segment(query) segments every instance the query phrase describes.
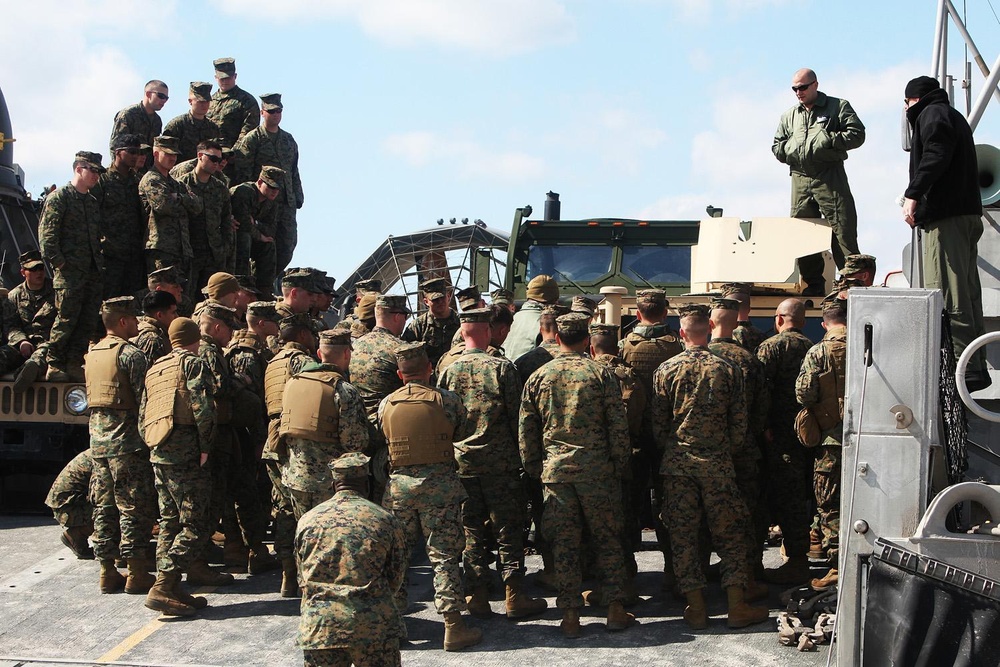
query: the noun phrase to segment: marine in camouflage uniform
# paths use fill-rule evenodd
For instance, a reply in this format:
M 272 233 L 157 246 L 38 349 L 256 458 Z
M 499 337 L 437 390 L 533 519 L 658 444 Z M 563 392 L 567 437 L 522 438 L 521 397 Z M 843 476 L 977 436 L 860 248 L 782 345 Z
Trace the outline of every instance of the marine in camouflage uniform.
M 800 331 L 805 321 L 803 303 L 795 298 L 780 303 L 776 311 L 776 328 L 778 333 L 761 343 L 756 354 L 762 365 L 765 385 L 770 398 L 764 447 L 769 509 L 774 520 L 781 526 L 785 552 L 790 561 L 776 571 L 765 572 L 765 578 L 772 583 L 802 584 L 808 577 L 807 552 L 809 548 L 810 502 L 811 496 L 812 454 L 802 447 L 794 430 L 794 420 L 800 408 L 795 396 L 795 384 L 804 358 L 813 343 Z
M 303 592 L 297 644 L 303 649 L 305 666 L 347 666 L 351 664 L 390 667 L 400 666 L 400 618 L 394 602 L 394 594 L 402 585 L 407 566 L 407 548 L 403 527 L 395 515 L 365 499 L 369 458 L 361 453 L 349 453 L 329 463 L 337 493 L 300 518 L 295 543 Z
M 554 579 L 558 592 L 556 604 L 563 611 L 562 632 L 571 638 L 579 635 L 579 609 L 582 605 L 580 552 L 584 529 L 589 531 L 596 554 L 596 565 L 601 574 L 602 593 L 609 602 L 608 630 L 623 630 L 634 620 L 622 607 L 626 574 L 621 535 L 621 479 L 627 475 L 630 447 L 627 422 L 619 385 L 611 371 L 586 356 L 589 317 L 573 312 L 557 319 L 560 354 L 529 377 L 522 393 L 519 434 L 521 458 L 526 474 L 544 483 L 544 532 L 554 554 Z
M 9 343 L 17 342 L 18 356 L 10 355 L 9 360 L 20 364 L 24 355 L 21 349 L 25 339 L 34 348 L 18 370 L 13 385 L 14 392 L 21 392 L 40 376 L 45 376 L 48 344 L 52 325 L 56 316 L 55 295 L 52 282 L 45 273 L 45 266 L 39 251 L 30 249 L 19 256 L 20 272 L 24 281 L 13 288 L 7 296 L 17 319 L 16 325 L 12 320 L 4 326 Z M 23 339 L 18 339 L 18 332 L 24 335 Z M 7 304 L 3 304 L 6 313 Z
M 239 184 L 230 190 L 232 214 L 239 224 L 236 234 L 235 269 L 237 274 L 252 275 L 258 289 L 270 295 L 277 273 L 274 237 L 277 232 L 277 204 L 275 200 L 280 192 L 280 186 L 284 178 L 284 171 L 277 167 L 267 166 L 262 168 L 256 181 Z
M 277 272 L 281 272 L 289 265 L 297 242 L 296 211 L 302 207 L 304 198 L 298 163 L 299 159 L 298 146 L 291 134 L 279 127 L 283 110 L 280 93 L 269 93 L 261 96 L 264 124 L 245 134 L 234 147 L 238 155 L 235 182 L 240 183 L 252 180 L 264 166 L 279 166 L 285 173 L 277 203 L 277 228 L 274 236 Z
M 452 288 L 447 279 L 442 278 L 425 281 L 421 286 L 423 300 L 428 309 L 416 317 L 408 324 L 401 337 L 406 342 L 424 342 L 427 347 L 427 352 L 432 364 L 436 365 L 440 359 L 450 348 L 452 339 L 460 325 L 458 314 L 451 308 L 451 294 Z
M 178 182 L 185 186 L 202 201 L 201 211 L 189 215 L 189 238 L 193 255 L 191 260 L 188 284 L 193 292 L 205 286 L 212 274 L 225 270 L 228 254 L 235 244 L 235 238 L 232 228 L 232 214 L 229 189 L 223 182 L 213 176 L 218 170 L 218 164 L 212 162 L 212 157 L 221 157 L 221 148 L 213 141 L 199 143 L 198 164 L 194 170 L 179 178 Z
M 20 367 L 28 356 L 33 352 L 34 348 L 23 332 L 15 305 L 7 299 L 1 299 L 0 304 L 0 344 L 0 374 L 6 373 Z
M 145 570 L 146 551 L 156 517 L 156 497 L 148 448 L 138 432 L 138 408 L 143 392 L 148 363 L 144 353 L 126 340 L 137 332 L 133 298 L 129 296 L 106 300 L 101 307 L 101 315 L 109 333 L 90 350 L 86 372 L 91 456 L 93 460 L 92 497 L 94 508 L 94 532 L 92 536 L 95 555 L 101 562 L 101 593 L 116 592 L 123 586 L 128 593 L 146 593 L 153 582 Z M 114 561 L 120 557 L 128 561 L 129 573 L 128 582 L 115 570 Z
M 173 118 L 164 127 L 161 134 L 178 138 L 179 161 L 186 161 L 196 158 L 198 144 L 205 141 L 213 141 L 221 136 L 219 126 L 206 116 L 211 100 L 211 92 L 212 84 L 205 82 L 191 82 L 189 89 L 188 100 L 191 108 L 187 113 Z
M 176 137 L 157 137 L 154 141 L 154 166 L 140 179 L 139 190 L 147 221 L 145 251 L 147 272 L 173 266 L 185 277 L 189 274 L 191 260 L 194 256 L 189 233 L 189 217 L 201 212 L 203 208 L 202 200 L 188 187 L 180 183 L 168 174 L 177 156 Z
M 143 298 L 143 310 L 145 314 L 140 317 L 138 323 L 138 333 L 130 341 L 143 352 L 150 364 L 169 353 L 171 347 L 167 330 L 170 324 L 177 316 L 177 301 L 171 293 L 163 291 L 148 292 Z
M 755 326 L 750 319 L 752 283 L 727 283 L 722 285 L 721 292 L 721 297 L 737 300 L 740 304 L 738 322 L 732 336 L 737 343 L 752 354 L 756 354 L 759 345 L 767 338 L 767 334 Z
M 62 543 L 72 550 L 79 559 L 94 559 L 94 553 L 87 540 L 93 529 L 93 506 L 90 501 L 90 483 L 92 475 L 93 462 L 89 448 L 76 455 L 70 462 L 66 464 L 53 483 L 45 499 L 45 504 L 52 510 L 54 518 L 58 521 L 63 530 L 61 537 Z
M 48 378 L 65 380 L 67 371 L 72 368 L 75 375 L 81 367 L 88 343 L 97 330 L 98 310 L 101 302 L 104 267 L 100 236 L 100 213 L 97 201 L 89 192 L 104 171 L 99 153 L 81 152 L 75 156 L 73 181 L 47 196 L 38 227 L 41 253 L 53 268 L 56 311 L 48 348 Z
M 702 520 L 706 519 L 713 542 L 721 559 L 722 582 L 729 596 L 729 627 L 741 627 L 766 620 L 768 612 L 763 608 L 749 608 L 744 601 L 744 587 L 748 584 L 746 526 L 751 518 L 737 486 L 732 458 L 733 443 L 745 441 L 747 429 L 745 398 L 740 371 L 707 348 L 709 326 L 707 306 L 695 305 L 679 308 L 685 350 L 662 364 L 654 375 L 653 424 L 655 441 L 664 450 L 660 471 L 665 480 L 664 522 L 670 528 L 673 564 L 678 586 L 689 602 L 684 613 L 685 620 L 696 630 L 707 626 L 707 615 L 703 592 L 706 584 L 699 547 L 699 536 Z
M 369 419 L 373 422 L 380 402 L 383 398 L 403 386 L 396 372 L 397 367 L 394 352 L 403 342 L 395 332 L 402 332 L 402 327 L 399 320 L 410 313 L 405 297 L 397 296 L 378 295 L 376 306 L 376 327 L 369 333 L 359 338 L 354 342 L 350 368 L 350 376 L 352 383 L 361 393 Z M 391 331 L 387 325 L 394 326 Z
M 154 138 L 160 135 L 162 130 L 162 120 L 157 112 L 162 109 L 167 100 L 168 88 L 164 82 L 159 80 L 151 80 L 145 84 L 143 98 L 140 103 L 124 108 L 115 115 L 109 147 L 113 153 L 118 137 L 123 134 L 133 134 L 141 137 L 144 144 L 152 145 Z
M 254 96 L 236 85 L 237 75 L 234 58 L 221 58 L 213 61 L 218 89 L 213 95 L 207 117 L 219 126 L 220 135 L 228 146 L 235 146 L 244 135 L 258 127 L 261 119 L 260 108 Z

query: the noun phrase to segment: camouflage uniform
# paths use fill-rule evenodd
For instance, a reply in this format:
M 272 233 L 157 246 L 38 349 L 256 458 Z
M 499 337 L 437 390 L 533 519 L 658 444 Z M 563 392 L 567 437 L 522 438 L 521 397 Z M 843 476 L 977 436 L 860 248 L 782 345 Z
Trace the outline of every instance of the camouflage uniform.
M 517 370 L 522 385 L 526 384 L 529 377 L 537 370 L 550 361 L 558 353 L 559 347 L 557 341 L 544 341 L 538 346 L 533 348 L 513 361 Z
M 302 601 L 297 644 L 304 650 L 305 665 L 365 665 L 394 667 L 400 664 L 399 646 L 400 621 L 393 597 L 402 585 L 408 562 L 408 551 L 402 523 L 392 514 L 370 502 L 351 490 L 342 490 L 303 516 L 299 522 L 295 544 L 302 589 Z
M 607 602 L 622 601 L 626 574 L 620 537 L 622 524 L 620 484 L 629 464 L 630 446 L 625 412 L 618 383 L 612 373 L 583 354 L 560 352 L 555 358 L 530 376 L 522 394 L 519 433 L 521 458 L 526 474 L 544 483 L 544 507 L 543 522 L 546 540 L 553 550 L 555 582 L 559 592 L 556 603 L 562 609 L 582 607 L 580 550 L 584 528 L 589 531 L 596 554 L 596 565 L 603 578 L 602 589 Z
M 189 274 L 188 289 L 195 290 L 206 285 L 210 276 L 226 268 L 228 253 L 235 243 L 231 225 L 232 214 L 229 189 L 219 179 L 211 177 L 204 183 L 200 182 L 196 172 L 192 171 L 178 179 L 179 183 L 188 187 L 202 202 L 201 210 L 189 216 L 189 239 L 193 254 Z
M 130 341 L 143 352 L 150 365 L 170 352 L 171 346 L 166 330 L 153 318 L 144 315 L 138 318 L 139 334 Z
M 147 273 L 170 266 L 176 266 L 182 276 L 187 276 L 193 254 L 189 233 L 189 217 L 202 212 L 203 202 L 191 190 L 169 176 L 165 176 L 155 169 L 151 169 L 141 178 L 139 190 L 147 221 L 145 250 Z
M 18 349 L 19 345 L 27 339 L 21 328 L 21 323 L 13 303 L 4 298 L 0 303 L 0 319 L 0 369 L 0 375 L 20 367 L 25 360 Z
M 226 91 L 219 89 L 213 93 L 212 100 L 207 117 L 218 126 L 219 130 L 217 137 L 223 138 L 228 146 L 235 146 L 244 135 L 258 127 L 260 123 L 260 108 L 254 96 L 237 86 L 233 86 L 230 90 Z
M 235 393 L 235 387 L 229 367 L 222 350 L 211 337 L 203 334 L 199 348 L 198 355 L 205 363 L 212 377 L 216 420 L 215 438 L 211 444 L 211 456 L 209 462 L 211 474 L 211 508 L 208 515 L 208 525 L 210 534 L 226 514 L 226 507 L 233 502 L 230 484 L 230 473 L 237 463 L 234 458 L 234 435 L 231 423 L 233 397 Z
M 176 180 L 180 180 L 181 177 L 194 171 L 198 161 L 197 157 L 183 162 L 179 161 L 169 171 L 170 176 Z M 230 179 L 224 172 L 216 172 L 211 176 L 224 184 L 228 189 L 231 185 Z
M 94 506 L 94 531 L 92 538 L 95 554 L 100 561 L 117 558 L 143 558 L 156 517 L 156 495 L 149 458 L 149 450 L 139 433 L 137 409 L 92 407 L 89 420 L 90 449 L 93 460 L 92 499 Z M 138 348 L 117 336 L 109 335 L 103 340 L 119 344 L 116 361 L 120 377 L 127 378 L 129 386 L 120 388 L 138 399 L 143 394 L 148 361 Z M 92 388 L 88 384 L 88 398 L 93 402 Z M 88 375 L 93 371 L 88 366 Z
M 841 452 L 843 425 L 842 421 L 826 432 L 813 468 L 813 487 L 817 508 L 817 519 L 814 527 L 822 534 L 822 546 L 836 565 L 839 548 L 839 523 L 841 467 Z M 824 399 L 819 379 L 821 374 L 833 369 L 842 376 L 846 368 L 846 346 L 847 332 L 846 327 L 839 326 L 829 328 L 821 342 L 811 348 L 806 355 L 796 382 L 795 391 L 798 402 L 805 407 L 812 407 Z M 838 397 L 842 402 L 844 397 L 841 393 Z
M 157 546 L 157 569 L 161 572 L 179 572 L 187 568 L 202 552 L 211 535 L 208 530 L 211 490 L 211 472 L 199 464 L 201 453 L 210 454 L 215 440 L 216 418 L 213 396 L 215 384 L 208 366 L 199 357 L 183 349 L 176 349 L 151 366 L 147 377 L 161 364 L 170 363 L 173 358 L 180 356 L 182 375 L 195 421 L 194 425 L 174 424 L 172 432 L 161 444 L 150 449 L 161 518 Z M 139 415 L 144 415 L 146 404 L 155 398 L 146 393 L 143 398 Z
M 749 321 L 739 321 L 737 327 L 733 333 L 733 339 L 742 347 L 751 353 L 756 354 L 761 343 L 767 338 L 767 334 L 758 328 Z
M 13 304 L 21 325 L 20 329 L 25 335 L 28 340 L 37 346 L 49 340 L 52 326 L 56 315 L 55 294 L 50 278 L 46 278 L 42 289 L 36 291 L 30 290 L 24 282 L 14 287 L 7 295 L 7 299 Z
M 453 309 L 447 318 L 439 319 L 434 317 L 429 310 L 416 317 L 408 324 L 401 337 L 404 342 L 425 342 L 427 354 L 432 364 L 436 365 L 442 356 L 449 350 L 451 339 L 460 326 L 459 315 Z
M 487 525 L 491 526 L 499 548 L 499 571 L 505 582 L 524 573 L 523 525 L 525 521 L 526 500 L 519 474 L 520 462 L 518 448 L 518 413 L 521 388 L 515 367 L 506 359 L 489 356 L 484 350 L 468 349 L 440 377 L 438 386 L 458 394 L 466 410 L 470 433 L 465 439 L 455 441 L 458 473 L 468 495 L 461 509 L 466 543 L 463 557 L 467 586 L 472 589 L 489 584 L 490 543 Z
M 701 565 L 698 534 L 704 517 L 707 521 L 714 543 L 722 561 L 722 582 L 724 587 L 744 587 L 748 581 L 746 567 L 748 560 L 745 527 L 749 521 L 749 514 L 736 483 L 731 451 L 734 443 L 745 440 L 747 428 L 745 402 L 741 375 L 733 366 L 704 347 L 693 347 L 663 363 L 654 375 L 653 427 L 655 440 L 664 452 L 659 474 L 665 478 L 664 522 L 670 531 L 674 570 L 680 591 L 684 593 L 704 588 L 705 580 Z
M 152 146 L 154 138 L 162 134 L 162 120 L 158 113 L 147 114 L 140 102 L 123 109 L 116 114 L 111 135 L 110 145 L 110 153 L 114 155 L 115 138 L 123 134 L 135 134 L 140 136 L 145 144 Z
M 146 230 L 145 217 L 138 191 L 139 178 L 131 171 L 124 173 L 113 167 L 101 176 L 97 184 L 91 191 L 98 203 L 100 214 L 102 244 L 106 268 L 104 283 L 104 298 L 131 295 L 145 284 L 144 264 L 136 261 L 142 253 Z
M 235 271 L 239 275 L 253 275 L 257 288 L 269 294 L 272 290 L 277 271 L 274 242 L 265 242 L 261 240 L 262 235 L 274 238 L 277 231 L 277 203 L 261 197 L 255 181 L 237 185 L 230 190 L 232 214 L 240 224 L 236 234 Z
M 198 120 L 189 112 L 169 120 L 161 134 L 178 138 L 177 146 L 179 151 L 178 163 L 197 158 L 197 145 L 204 141 L 215 140 L 220 137 L 220 128 L 208 117 Z
M 38 229 L 41 252 L 54 270 L 55 303 L 57 312 L 52 326 L 48 351 L 49 364 L 63 371 L 68 364 L 81 365 L 91 336 L 97 332 L 99 307 L 101 303 L 104 267 L 100 236 L 100 213 L 97 201 L 91 194 L 81 194 L 70 183 L 49 195 L 46 199 Z
M 441 357 L 436 366 L 435 371 L 436 377 L 440 378 L 446 369 L 456 361 L 461 358 L 466 349 L 464 340 L 460 339 L 458 343 L 453 343 L 451 348 Z M 486 348 L 486 354 L 492 357 L 505 358 L 502 348 L 496 348 L 491 345 Z M 455 334 L 460 338 L 460 331 Z
M 383 398 L 401 387 L 402 383 L 397 374 L 397 365 L 394 354 L 395 349 L 404 342 L 385 328 L 376 326 L 371 333 L 365 335 L 354 341 L 349 376 L 353 384 L 361 394 L 369 419 L 374 422 L 379 403 Z
M 427 554 L 434 571 L 435 608 L 440 613 L 465 611 L 467 607 L 461 576 L 460 565 L 465 544 L 462 528 L 461 507 L 467 496 L 452 462 L 428 464 L 393 466 L 383 500 L 383 506 L 394 514 L 403 526 L 407 544 L 404 562 L 409 562 L 411 552 L 421 538 L 425 541 Z M 441 396 L 442 405 L 448 421 L 455 427 L 453 440 L 463 440 L 469 433 L 465 409 L 459 397 L 450 391 L 437 389 Z M 380 426 L 390 401 L 407 396 L 415 386 L 426 386 L 419 382 L 413 381 L 382 399 L 377 409 L 377 420 Z M 396 596 L 397 609 L 402 613 L 407 607 L 407 586 L 404 581 Z M 416 430 L 422 425 L 414 424 Z
M 45 504 L 53 511 L 53 515 L 63 529 L 78 527 L 85 527 L 89 533 L 93 528 L 93 507 L 90 501 L 90 486 L 93 464 L 89 448 L 76 455 L 63 469 L 56 478 L 45 499 Z
M 812 456 L 799 442 L 792 426 L 800 407 L 795 397 L 795 385 L 804 357 L 812 345 L 811 341 L 797 329 L 792 328 L 766 339 L 758 348 L 757 355 L 762 364 L 765 386 L 770 398 L 768 411 L 767 426 L 771 434 L 771 442 L 765 441 L 765 464 L 767 472 L 768 505 L 773 519 L 781 526 L 786 555 L 790 557 L 805 556 L 809 548 L 810 500 L 809 484 L 812 470 Z

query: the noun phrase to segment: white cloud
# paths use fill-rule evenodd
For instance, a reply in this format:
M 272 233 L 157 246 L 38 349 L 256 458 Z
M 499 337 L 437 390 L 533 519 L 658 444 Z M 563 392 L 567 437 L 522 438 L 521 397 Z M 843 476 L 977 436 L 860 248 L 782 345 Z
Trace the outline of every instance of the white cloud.
M 573 101 L 572 115 L 568 115 L 563 126 L 543 137 L 539 144 L 561 156 L 584 154 L 587 161 L 598 161 L 601 167 L 633 175 L 638 174 L 643 167 L 644 158 L 667 141 L 669 136 L 650 115 L 636 109 L 637 105 L 628 100 L 614 99 L 610 100 L 589 98 Z
M 403 160 L 414 167 L 422 168 L 433 164 L 444 163 L 452 165 L 461 178 L 489 181 L 496 180 L 509 183 L 529 182 L 542 176 L 547 168 L 543 159 L 524 152 L 492 149 L 468 138 L 444 136 L 425 131 L 414 131 L 388 136 L 382 144 L 385 151 Z

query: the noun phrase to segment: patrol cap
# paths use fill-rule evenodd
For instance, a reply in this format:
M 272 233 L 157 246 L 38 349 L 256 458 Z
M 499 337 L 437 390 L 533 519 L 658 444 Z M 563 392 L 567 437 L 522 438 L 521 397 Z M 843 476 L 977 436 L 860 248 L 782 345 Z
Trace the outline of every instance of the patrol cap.
M 304 327 L 309 329 L 315 333 L 317 333 L 311 316 L 307 313 L 296 313 L 283 318 L 279 321 L 279 326 L 282 330 L 287 327 Z
M 238 292 L 241 288 L 238 280 L 232 274 L 225 272 L 217 272 L 211 275 L 204 291 L 209 298 L 217 300 L 225 296 Z
M 309 271 L 302 269 L 290 269 L 282 278 L 281 283 L 282 287 L 291 287 L 305 289 L 311 292 L 315 292 L 316 288 L 314 282 L 314 274 Z
M 501 288 L 491 292 L 490 294 L 491 302 L 496 305 L 512 305 L 514 302 L 514 294 L 509 290 Z
M 329 463 L 333 480 L 362 479 L 367 479 L 369 472 L 370 457 L 360 452 L 350 452 L 340 456 Z
M 376 304 L 378 296 L 378 293 L 366 293 L 361 298 L 354 310 L 355 316 L 359 319 L 369 319 L 374 317 Z
M 556 303 L 546 306 L 541 313 L 544 316 L 557 317 L 571 313 L 570 307 Z
M 376 308 L 381 308 L 394 313 L 411 314 L 406 297 L 401 295 L 380 295 L 377 296 L 375 304 Z
M 617 339 L 619 334 L 619 327 L 613 324 L 597 323 L 593 323 L 589 325 L 589 333 L 592 335 L 602 335 L 611 336 Z
M 211 102 L 212 84 L 207 82 L 191 82 L 189 88 L 189 93 L 196 101 Z
M 169 266 L 154 271 L 148 274 L 148 284 L 151 286 L 163 284 L 176 285 L 182 286 L 186 283 L 185 279 L 181 277 L 180 273 L 177 267 L 173 266 Z
M 475 308 L 481 299 L 481 294 L 478 288 L 474 286 L 470 286 L 456 292 L 456 297 L 458 304 L 463 310 Z
M 714 297 L 711 301 L 711 308 L 716 309 L 738 311 L 741 305 L 739 301 L 723 297 Z
M 215 74 L 216 78 L 226 78 L 236 74 L 235 58 L 220 58 L 213 61 L 213 65 L 215 69 Z
M 262 108 L 267 111 L 279 110 L 283 109 L 280 93 L 269 93 L 260 95 L 260 98 L 262 102 Z
M 32 269 L 40 266 L 44 266 L 40 251 L 36 250 L 29 250 L 19 255 L 19 260 L 21 268 L 26 269 Z
M 86 151 L 80 151 L 75 154 L 74 162 L 83 162 L 88 166 L 95 169 L 100 173 L 104 173 L 108 170 L 102 165 L 102 154 Z
M 161 135 L 162 136 L 155 137 L 153 145 L 154 149 L 164 153 L 176 155 L 180 155 L 179 145 L 179 141 L 177 137 Z
M 538 275 L 531 279 L 527 285 L 526 294 L 527 298 L 544 303 L 550 304 L 557 301 L 559 297 L 559 289 L 558 284 L 555 279 L 547 275 Z
M 842 298 L 838 295 L 833 298 L 826 300 L 821 304 L 821 308 L 824 315 L 831 314 L 845 316 L 847 312 L 847 303 L 846 299 Z
M 590 321 L 590 317 L 582 313 L 571 313 L 559 316 L 556 320 L 558 334 L 563 336 L 571 334 L 587 333 Z
M 491 308 L 479 308 L 475 309 L 469 309 L 459 314 L 460 323 L 469 323 L 476 324 L 483 323 L 488 324 L 491 322 L 492 312 Z
M 597 302 L 586 296 L 578 295 L 573 297 L 571 309 L 572 312 L 582 313 L 592 317 L 597 312 Z
M 667 300 L 665 291 L 661 289 L 645 289 L 636 291 L 637 305 L 648 305 L 650 306 L 661 305 L 665 307 L 669 305 Z
M 412 343 L 406 343 L 396 348 L 395 353 L 398 368 L 405 371 L 410 370 L 421 370 L 430 363 L 424 342 L 416 342 Z
M 143 137 L 137 134 L 126 134 L 128 133 L 115 136 L 112 148 L 113 151 L 116 151 L 131 148 L 143 149 L 151 147 L 143 141 Z
M 368 279 L 355 282 L 356 295 L 363 295 L 369 293 L 380 293 L 382 288 L 382 282 L 378 279 Z
M 263 296 L 263 294 L 257 287 L 253 277 L 245 275 L 234 275 L 237 281 L 241 290 L 249 293 L 259 298 Z
M 210 300 L 205 302 L 202 310 L 202 314 L 220 321 L 228 327 L 232 329 L 239 328 L 240 324 L 239 320 L 238 313 L 235 309 L 214 301 Z
M 222 138 L 217 138 L 215 143 L 219 144 L 223 159 L 230 160 L 234 159 L 236 152 L 234 148 L 229 145 L 229 142 Z
M 271 301 L 254 301 L 247 305 L 247 314 L 251 317 L 277 323 L 281 321 L 281 318 L 277 311 L 275 302 Z
M 102 302 L 100 310 L 100 314 L 111 314 L 134 315 L 136 311 L 135 300 L 134 296 L 120 296 L 108 299 Z
M 708 306 L 704 304 L 684 304 L 678 308 L 678 313 L 680 318 L 691 317 L 708 319 L 710 315 L 710 310 Z
M 201 340 L 201 333 L 197 324 L 189 318 L 185 317 L 178 317 L 171 322 L 168 329 L 168 333 L 172 348 L 185 347 Z
M 281 188 L 281 185 L 286 174 L 285 170 L 276 166 L 266 165 L 261 168 L 259 179 L 272 188 Z
M 449 280 L 445 278 L 437 278 L 428 280 L 421 284 L 420 288 L 425 298 L 432 300 L 446 296 L 447 290 L 451 286 Z
M 335 328 L 322 331 L 319 334 L 319 341 L 321 345 L 336 346 L 351 346 L 351 333 L 348 328 Z
M 754 283 L 742 282 L 731 282 L 729 283 L 724 283 L 721 287 L 721 295 L 724 297 L 730 296 L 731 294 L 738 293 L 750 295 Z
M 865 254 L 854 254 L 846 257 L 844 266 L 840 272 L 842 276 L 848 276 L 862 272 L 869 271 L 874 272 L 876 269 L 876 259 L 874 256 Z

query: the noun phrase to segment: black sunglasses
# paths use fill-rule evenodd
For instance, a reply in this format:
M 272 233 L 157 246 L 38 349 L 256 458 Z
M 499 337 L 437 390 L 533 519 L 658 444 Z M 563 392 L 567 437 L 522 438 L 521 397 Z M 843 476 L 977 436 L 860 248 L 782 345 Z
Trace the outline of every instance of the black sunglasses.
M 154 94 L 161 100 L 165 101 L 169 99 L 168 95 L 160 92 L 154 91 Z
M 202 155 L 208 158 L 212 163 L 217 164 L 221 163 L 225 159 L 224 157 L 216 156 L 211 154 L 203 153 L 198 154 Z
M 791 89 L 795 92 L 800 92 L 806 90 L 816 82 L 815 80 L 809 83 L 796 86 L 792 86 Z

